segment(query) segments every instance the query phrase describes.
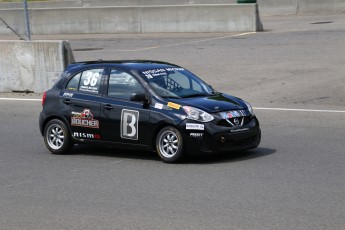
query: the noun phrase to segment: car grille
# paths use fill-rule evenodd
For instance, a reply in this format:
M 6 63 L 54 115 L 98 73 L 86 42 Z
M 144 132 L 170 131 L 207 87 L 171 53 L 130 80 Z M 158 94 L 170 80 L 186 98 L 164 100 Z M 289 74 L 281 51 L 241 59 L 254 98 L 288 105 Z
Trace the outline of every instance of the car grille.
M 228 111 L 220 112 L 219 114 L 221 118 L 218 122 L 217 125 L 221 126 L 230 127 L 238 127 L 243 126 L 247 124 L 251 121 L 251 114 L 245 110 L 231 110 L 233 111 Z
M 223 119 L 219 120 L 217 124 L 219 126 L 229 127 L 233 127 L 244 126 L 251 122 L 252 118 L 250 116 L 247 116 L 243 117 L 239 117 L 236 119 L 238 119 L 240 123 L 237 125 L 236 125 L 234 120 L 235 118 L 231 118 Z

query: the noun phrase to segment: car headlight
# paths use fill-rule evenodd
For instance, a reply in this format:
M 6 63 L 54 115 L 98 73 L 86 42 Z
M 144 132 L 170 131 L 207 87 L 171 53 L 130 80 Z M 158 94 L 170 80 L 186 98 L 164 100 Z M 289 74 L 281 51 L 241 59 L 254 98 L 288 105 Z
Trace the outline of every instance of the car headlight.
M 255 115 L 252 107 L 248 102 L 244 101 L 248 109 L 252 116 L 253 115 L 254 116 Z
M 187 106 L 183 106 L 184 111 L 186 112 L 188 120 L 189 119 L 194 120 L 202 122 L 208 122 L 213 120 L 214 118 L 213 116 L 208 113 L 204 111 L 193 107 Z

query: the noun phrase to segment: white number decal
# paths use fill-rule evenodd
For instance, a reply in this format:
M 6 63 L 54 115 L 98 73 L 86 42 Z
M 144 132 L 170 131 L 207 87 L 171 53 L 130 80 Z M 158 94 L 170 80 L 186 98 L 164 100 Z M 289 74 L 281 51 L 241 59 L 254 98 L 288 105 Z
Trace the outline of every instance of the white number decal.
M 99 73 L 97 73 L 87 72 L 86 76 L 87 78 L 83 81 L 85 82 L 83 82 L 85 86 L 89 85 L 89 83 L 91 87 L 92 85 L 92 87 L 96 85 L 98 81 Z
M 91 80 L 92 74 L 92 72 L 87 72 L 86 77 L 87 77 L 84 81 L 84 85 L 89 85 Z
M 94 73 L 91 79 L 90 85 L 93 86 L 95 86 L 97 83 L 99 75 L 99 73 Z

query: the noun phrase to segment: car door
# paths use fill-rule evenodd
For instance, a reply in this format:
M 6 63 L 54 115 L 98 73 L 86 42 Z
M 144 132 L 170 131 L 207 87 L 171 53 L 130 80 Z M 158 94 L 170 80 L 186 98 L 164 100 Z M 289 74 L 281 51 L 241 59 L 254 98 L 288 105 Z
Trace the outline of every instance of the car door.
M 108 84 L 107 91 L 101 102 L 102 125 L 102 138 L 107 141 L 124 144 L 141 145 L 150 145 L 151 138 L 147 132 L 149 128 L 150 112 L 149 108 L 144 108 L 143 102 L 135 102 L 130 100 L 130 96 L 134 93 L 145 92 L 144 88 L 138 80 L 131 74 L 121 70 L 115 69 L 109 69 Z
M 99 121 L 100 119 L 100 111 L 101 85 L 101 79 L 105 68 L 91 68 L 79 72 L 70 78 L 66 85 L 65 89 L 61 91 L 59 97 L 61 110 L 71 129 L 71 134 L 74 138 L 81 139 L 97 140 L 101 139 L 100 131 L 101 125 Z

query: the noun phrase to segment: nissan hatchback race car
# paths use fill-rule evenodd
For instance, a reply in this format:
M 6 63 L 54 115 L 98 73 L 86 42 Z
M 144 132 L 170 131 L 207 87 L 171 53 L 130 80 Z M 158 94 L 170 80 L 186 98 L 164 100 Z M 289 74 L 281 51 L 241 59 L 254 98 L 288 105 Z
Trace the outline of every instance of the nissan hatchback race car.
M 43 107 L 39 120 L 40 130 L 46 146 L 54 154 L 65 154 L 69 152 L 75 143 L 98 143 L 124 148 L 156 151 L 163 161 L 170 163 L 179 161 L 187 153 L 211 153 L 253 149 L 259 145 L 261 137 L 259 123 L 250 104 L 236 97 L 215 91 L 212 87 L 184 68 L 173 64 L 156 61 L 101 61 L 96 61 L 75 63 L 68 66 L 52 88 L 44 93 L 42 103 Z

